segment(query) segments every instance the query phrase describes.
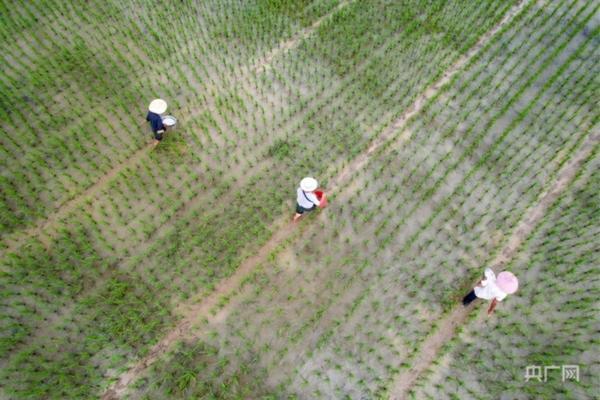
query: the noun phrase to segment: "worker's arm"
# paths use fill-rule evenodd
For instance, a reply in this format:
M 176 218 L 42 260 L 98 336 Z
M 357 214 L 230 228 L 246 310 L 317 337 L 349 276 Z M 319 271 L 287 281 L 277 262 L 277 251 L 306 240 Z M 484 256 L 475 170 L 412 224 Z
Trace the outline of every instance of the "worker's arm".
M 308 195 L 309 201 L 311 201 L 316 207 L 320 207 L 321 203 L 317 197 L 314 193 L 309 193 Z
M 323 193 L 322 197 L 319 202 L 319 207 L 322 208 L 326 207 L 327 203 L 327 198 L 325 193 Z
M 490 315 L 491 315 L 496 307 L 498 301 L 495 297 L 490 304 L 490 305 L 487 312 L 489 316 Z

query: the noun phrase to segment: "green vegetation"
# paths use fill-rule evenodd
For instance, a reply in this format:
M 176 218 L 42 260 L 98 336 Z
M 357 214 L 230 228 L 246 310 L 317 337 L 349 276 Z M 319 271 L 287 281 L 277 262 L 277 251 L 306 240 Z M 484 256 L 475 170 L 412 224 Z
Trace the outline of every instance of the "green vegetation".
M 182 342 L 160 354 L 157 362 L 139 374 L 126 392 L 128 399 L 221 398 L 387 398 L 393 380 L 420 357 L 421 345 L 505 245 L 519 224 L 561 175 L 561 171 L 598 133 L 598 6 L 596 1 L 527 2 L 519 13 L 488 40 L 406 121 L 401 116 L 516 5 L 517 1 L 327 0 L 223 0 L 163 2 L 111 0 L 80 3 L 49 1 L 0 4 L 0 36 L 5 45 L 0 83 L 0 112 L 6 131 L 0 138 L 0 301 L 0 397 L 12 399 L 97 398 L 178 324 L 186 306 L 199 303 L 290 222 L 299 178 L 310 175 L 335 188 L 328 209 L 308 216 L 225 296 Z M 580 167 L 580 172 L 509 265 L 521 280 L 522 289 L 500 305 L 497 314 L 484 322 L 477 311 L 411 391 L 414 398 L 483 398 L 485 394 L 544 397 L 555 391 L 567 397 L 591 397 L 597 357 L 590 353 L 598 338 L 593 326 L 597 255 L 598 153 L 596 148 Z M 579 384 L 536 386 L 522 380 L 525 365 L 551 363 L 589 364 Z M 144 119 L 148 102 L 157 96 L 166 99 L 179 124 L 154 151 L 149 149 L 150 132 Z M 355 169 L 347 167 L 380 140 L 382 144 Z M 553 289 L 554 298 L 542 300 L 541 283 Z
M 516 258 L 506 267 L 534 284 L 522 288 L 518 297 L 498 310 L 502 318 L 487 320 L 475 317 L 446 350 L 450 365 L 432 367 L 430 373 L 419 382 L 412 397 L 421 399 L 458 398 L 477 398 L 483 387 L 488 395 L 495 398 L 500 396 L 536 398 L 560 397 L 565 398 L 592 398 L 595 391 L 594 377 L 597 373 L 600 360 L 592 349 L 598 342 L 594 319 L 599 291 L 594 282 L 598 257 L 598 243 L 597 238 L 600 215 L 597 202 L 600 179 L 597 145 L 595 158 L 584 169 L 574 183 L 556 204 Z M 540 366 L 543 381 L 544 367 L 557 367 L 546 370 L 546 382 L 535 379 L 525 380 L 526 366 Z M 577 365 L 579 369 L 579 381 L 562 378 L 562 365 Z

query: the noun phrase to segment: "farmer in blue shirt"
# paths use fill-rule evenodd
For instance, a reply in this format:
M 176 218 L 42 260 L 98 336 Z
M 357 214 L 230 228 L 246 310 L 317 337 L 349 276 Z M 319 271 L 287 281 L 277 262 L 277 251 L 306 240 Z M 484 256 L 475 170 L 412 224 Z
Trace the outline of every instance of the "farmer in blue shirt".
M 164 100 L 160 99 L 155 99 L 150 103 L 149 107 L 149 111 L 145 120 L 149 121 L 154 135 L 155 140 L 153 146 L 156 146 L 162 139 L 166 128 L 162 120 L 161 114 L 165 112 L 167 108 L 167 104 Z

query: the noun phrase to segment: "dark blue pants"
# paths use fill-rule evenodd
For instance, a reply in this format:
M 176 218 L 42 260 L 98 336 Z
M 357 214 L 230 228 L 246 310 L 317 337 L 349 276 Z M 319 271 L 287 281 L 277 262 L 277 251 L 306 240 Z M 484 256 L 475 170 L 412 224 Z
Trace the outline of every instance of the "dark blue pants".
M 474 290 L 473 290 L 467 294 L 463 299 L 463 305 L 467 306 L 468 305 L 476 299 L 477 299 L 477 296 L 475 294 Z

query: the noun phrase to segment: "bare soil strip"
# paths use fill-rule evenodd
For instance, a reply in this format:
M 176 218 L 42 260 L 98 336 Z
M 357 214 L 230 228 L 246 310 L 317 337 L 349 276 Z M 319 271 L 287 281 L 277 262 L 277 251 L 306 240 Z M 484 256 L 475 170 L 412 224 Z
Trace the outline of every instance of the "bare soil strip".
M 121 172 L 129 167 L 133 168 L 151 148 L 151 143 L 136 152 L 130 157 L 122 163 L 117 165 L 100 178 L 97 182 L 90 186 L 81 193 L 71 199 L 64 202 L 50 215 L 46 219 L 40 220 L 32 227 L 18 231 L 9 238 L 5 238 L 8 247 L 3 250 L 6 253 L 14 252 L 27 238 L 36 237 L 48 248 L 51 236 L 50 230 L 61 220 L 66 217 L 87 199 L 95 197 L 107 184 Z
M 93 197 L 98 193 L 115 177 L 122 171 L 129 167 L 134 167 L 152 147 L 148 145 L 133 154 L 133 155 L 122 163 L 117 165 L 104 175 L 95 183 L 76 196 L 58 206 L 56 210 L 46 218 L 38 221 L 34 226 L 20 230 L 3 239 L 6 243 L 7 247 L 2 250 L 4 254 L 16 251 L 28 238 L 36 237 L 48 248 L 51 236 L 51 228 L 55 226 L 60 220 L 64 218 L 84 202 L 84 200 Z M 254 64 L 250 70 L 256 71 L 264 68 L 268 68 L 270 63 L 274 58 L 283 53 L 292 49 L 315 32 L 321 24 L 354 0 L 347 0 L 342 2 L 331 11 L 317 20 L 311 25 L 294 34 L 291 38 L 280 43 Z
M 139 361 L 129 370 L 120 376 L 115 383 L 102 396 L 102 400 L 112 400 L 120 398 L 125 392 L 128 385 L 139 377 L 145 370 L 162 356 L 175 343 L 182 340 L 201 336 L 202 332 L 192 332 L 194 324 L 210 318 L 211 312 L 222 298 L 230 297 L 241 285 L 244 279 L 264 261 L 270 253 L 285 241 L 289 239 L 294 231 L 294 225 L 290 224 L 276 232 L 266 244 L 254 255 L 244 261 L 233 275 L 222 280 L 212 293 L 203 299 L 199 303 L 186 306 L 184 315 L 180 322 L 160 341 L 151 349 L 148 355 Z M 449 68 L 440 80 L 431 86 L 385 131 L 378 137 L 373 142 L 363 154 L 358 156 L 342 170 L 338 176 L 331 180 L 330 191 L 342 187 L 341 183 L 351 177 L 353 173 L 364 167 L 376 150 L 388 141 L 393 138 L 393 134 L 404 128 L 407 121 L 415 115 L 423 108 L 427 101 L 436 95 L 440 89 L 474 57 L 484 45 L 520 12 L 528 2 L 524 0 L 520 2 L 507 12 L 501 21 L 481 37 L 475 45 Z M 302 37 L 306 37 L 334 12 L 350 2 L 342 2 L 334 11 L 320 19 L 311 26 L 312 30 L 306 31 L 300 34 L 301 38 L 289 39 L 293 44 L 279 46 L 284 49 L 292 48 Z M 410 132 L 404 132 L 399 138 L 403 141 L 410 139 Z M 224 314 L 222 309 L 217 318 Z M 264 62 L 264 67 L 269 63 Z
M 245 260 L 231 277 L 222 280 L 212 293 L 197 303 L 186 307 L 186 315 L 171 331 L 150 350 L 148 355 L 141 360 L 131 369 L 119 377 L 118 381 L 103 395 L 101 399 L 108 400 L 117 399 L 123 395 L 128 385 L 139 376 L 142 372 L 159 358 L 176 342 L 193 337 L 192 329 L 194 324 L 210 317 L 212 309 L 216 307 L 224 295 L 233 293 L 242 285 L 242 281 L 282 243 L 291 236 L 295 226 L 289 223 L 274 233 L 268 242 L 254 255 Z
M 591 155 L 594 148 L 600 141 L 600 135 L 590 136 L 568 163 L 560 171 L 557 179 L 549 189 L 540 195 L 540 200 L 526 212 L 516 229 L 508 239 L 505 246 L 494 259 L 490 266 L 497 274 L 507 262 L 511 260 L 521 245 L 532 232 L 543 217 L 548 209 L 573 180 L 583 162 Z M 437 328 L 423 343 L 417 357 L 413 360 L 411 368 L 397 376 L 390 390 L 390 399 L 398 400 L 405 399 L 407 395 L 421 374 L 428 369 L 438 354 L 441 347 L 454 337 L 456 327 L 464 323 L 473 307 L 464 307 L 459 304 L 443 319 L 438 323 Z
M 295 47 L 303 40 L 304 40 L 313 34 L 319 27 L 322 23 L 330 18 L 340 10 L 355 0 L 344 0 L 337 5 L 334 9 L 322 17 L 318 19 L 311 25 L 303 29 L 288 40 L 283 42 L 277 47 L 268 52 L 262 59 L 255 63 L 251 69 L 256 72 L 270 68 L 270 64 L 274 58 L 275 58 L 280 54 L 284 53 Z
M 422 110 L 426 103 L 437 94 L 444 85 L 448 84 L 451 80 L 490 40 L 493 37 L 519 13 L 531 0 L 522 0 L 510 9 L 505 15 L 500 22 L 482 36 L 475 45 L 471 48 L 454 63 L 444 74 L 441 79 L 426 89 L 408 109 L 405 113 L 398 118 L 393 124 L 380 135 L 373 140 L 373 142 L 366 152 L 356 158 L 343 169 L 336 179 L 332 180 L 332 189 L 342 186 L 342 183 L 352 176 L 353 172 L 361 169 L 368 161 L 373 153 L 390 140 L 397 131 L 404 131 L 399 140 L 403 142 L 411 138 L 412 132 L 405 129 L 407 122 Z

